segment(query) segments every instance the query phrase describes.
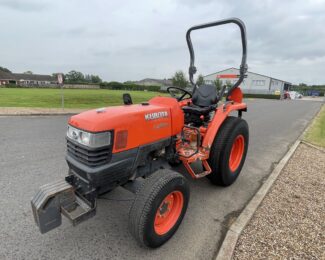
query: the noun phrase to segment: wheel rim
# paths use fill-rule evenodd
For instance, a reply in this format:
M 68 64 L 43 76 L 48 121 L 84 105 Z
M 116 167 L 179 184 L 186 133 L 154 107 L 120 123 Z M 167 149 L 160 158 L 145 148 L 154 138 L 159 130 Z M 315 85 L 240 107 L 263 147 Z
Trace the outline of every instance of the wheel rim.
M 157 210 L 155 217 L 154 224 L 154 228 L 155 232 L 159 235 L 163 235 L 167 233 L 175 225 L 181 214 L 184 202 L 184 199 L 183 194 L 179 191 L 173 191 L 167 195 L 161 203 Z
M 238 135 L 235 139 L 232 146 L 229 159 L 229 167 L 232 172 L 236 171 L 240 164 L 243 156 L 245 143 L 243 135 Z

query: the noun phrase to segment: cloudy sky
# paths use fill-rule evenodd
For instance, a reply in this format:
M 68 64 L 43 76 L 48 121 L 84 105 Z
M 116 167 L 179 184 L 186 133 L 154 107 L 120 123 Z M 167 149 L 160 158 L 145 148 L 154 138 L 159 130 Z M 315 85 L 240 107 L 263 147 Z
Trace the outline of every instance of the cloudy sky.
M 23 72 L 29 70 L 41 74 L 56 72 L 67 72 L 74 69 L 86 73 L 97 74 L 106 81 L 116 80 L 120 81 L 137 80 L 148 77 L 153 78 L 168 78 L 177 70 L 188 71 L 189 57 L 184 34 L 189 26 L 230 17 L 237 17 L 243 20 L 247 26 L 248 46 L 248 70 L 296 83 L 302 82 L 317 84 L 325 83 L 325 0 L 280 1 L 264 0 L 244 0 L 240 1 L 222 0 L 136 0 L 68 0 L 0 0 L 0 21 L 1 25 L 0 54 L 0 65 L 8 68 L 15 72 Z M 231 24 L 220 28 L 207 29 L 193 33 L 193 42 L 196 53 L 196 65 L 199 73 L 208 74 L 230 67 L 238 67 L 240 62 L 241 49 L 238 29 Z

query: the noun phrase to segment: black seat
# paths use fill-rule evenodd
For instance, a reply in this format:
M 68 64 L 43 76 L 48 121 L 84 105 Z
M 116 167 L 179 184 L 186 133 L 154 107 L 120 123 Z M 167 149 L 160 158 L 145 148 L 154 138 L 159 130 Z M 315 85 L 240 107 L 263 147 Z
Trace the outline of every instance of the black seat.
M 186 113 L 200 115 L 207 115 L 210 111 L 214 110 L 213 104 L 214 106 L 217 102 L 217 96 L 215 87 L 212 85 L 204 85 L 198 88 L 197 88 L 192 97 L 192 104 L 189 106 L 185 106 L 182 108 L 185 114 Z

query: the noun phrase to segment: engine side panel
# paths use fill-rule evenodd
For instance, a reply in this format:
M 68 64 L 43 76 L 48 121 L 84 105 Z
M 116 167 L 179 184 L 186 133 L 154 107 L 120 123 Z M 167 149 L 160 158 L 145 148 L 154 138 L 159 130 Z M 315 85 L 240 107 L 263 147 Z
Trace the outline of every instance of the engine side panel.
M 179 102 L 176 101 L 176 99 L 167 97 L 154 97 L 156 98 L 152 98 L 149 102 L 150 104 L 162 106 L 167 107 L 171 110 L 171 115 L 172 125 L 171 134 L 172 136 L 176 135 L 180 133 L 184 125 L 184 113 Z

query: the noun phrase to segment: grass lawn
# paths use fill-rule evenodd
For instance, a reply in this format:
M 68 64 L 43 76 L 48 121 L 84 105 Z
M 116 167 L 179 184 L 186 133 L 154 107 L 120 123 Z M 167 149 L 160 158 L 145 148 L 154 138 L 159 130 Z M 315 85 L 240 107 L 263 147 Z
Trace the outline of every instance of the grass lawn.
M 323 105 L 321 110 L 317 117 L 314 120 L 310 128 L 306 134 L 304 138 L 305 138 L 305 140 L 309 142 L 320 146 L 325 147 L 325 105 Z
M 151 98 L 158 95 L 163 96 L 163 93 L 139 91 L 113 90 L 97 89 L 64 89 L 65 104 L 65 108 L 95 108 L 107 106 L 121 105 L 123 103 L 122 98 L 122 94 L 127 92 L 131 94 L 134 103 L 138 103 L 149 100 Z M 28 107 L 51 108 L 61 108 L 61 89 L 41 89 L 33 88 L 35 89 L 17 88 L 0 88 L 0 107 Z

